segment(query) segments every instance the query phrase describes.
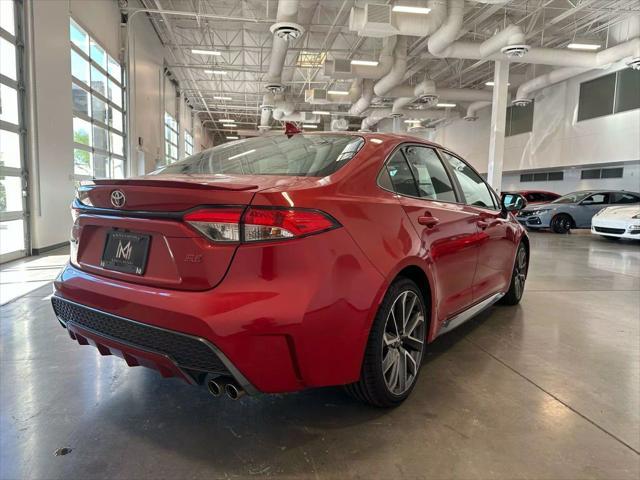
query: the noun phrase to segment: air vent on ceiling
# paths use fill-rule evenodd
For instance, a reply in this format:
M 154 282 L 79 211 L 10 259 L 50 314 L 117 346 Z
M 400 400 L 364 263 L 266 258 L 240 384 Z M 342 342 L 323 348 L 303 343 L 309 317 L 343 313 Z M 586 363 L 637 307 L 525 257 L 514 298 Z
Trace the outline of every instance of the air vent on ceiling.
M 324 70 L 323 72 L 325 76 L 329 76 L 333 78 L 341 78 L 348 79 L 352 78 L 352 74 L 350 60 L 342 59 L 335 59 L 331 60 L 326 60 L 324 63 Z
M 364 21 L 362 25 L 362 29 L 358 32 L 360 36 L 383 37 L 391 35 L 398 34 L 398 30 L 391 24 L 392 6 L 390 5 L 385 5 L 370 3 L 364 5 Z

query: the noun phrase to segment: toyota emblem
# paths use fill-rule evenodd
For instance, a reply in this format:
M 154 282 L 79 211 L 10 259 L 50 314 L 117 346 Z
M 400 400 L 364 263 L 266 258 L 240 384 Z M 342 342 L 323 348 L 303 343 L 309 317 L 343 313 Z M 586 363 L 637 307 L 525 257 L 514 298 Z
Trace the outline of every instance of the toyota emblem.
M 122 191 L 118 190 L 114 190 L 111 194 L 111 202 L 113 206 L 117 208 L 121 208 L 125 205 L 126 201 L 126 199 L 125 195 Z

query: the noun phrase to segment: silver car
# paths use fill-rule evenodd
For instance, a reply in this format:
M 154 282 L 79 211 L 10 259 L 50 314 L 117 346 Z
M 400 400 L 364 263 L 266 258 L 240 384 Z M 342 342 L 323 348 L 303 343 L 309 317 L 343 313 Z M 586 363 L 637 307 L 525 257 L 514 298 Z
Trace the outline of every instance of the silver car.
M 634 192 L 618 191 L 589 190 L 574 192 L 563 196 L 549 203 L 532 205 L 520 211 L 517 216 L 518 221 L 528 228 L 533 229 L 549 228 L 556 233 L 567 233 L 573 228 L 591 228 L 591 218 L 599 211 L 607 206 L 640 203 L 640 193 Z

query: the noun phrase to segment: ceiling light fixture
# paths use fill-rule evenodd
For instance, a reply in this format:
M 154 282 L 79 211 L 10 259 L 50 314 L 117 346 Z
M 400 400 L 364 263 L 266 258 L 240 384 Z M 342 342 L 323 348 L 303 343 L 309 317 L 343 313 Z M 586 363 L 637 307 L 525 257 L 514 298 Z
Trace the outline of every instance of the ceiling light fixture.
M 222 123 L 235 123 L 235 120 L 233 119 L 219 119 L 218 121 Z
M 453 108 L 457 106 L 455 103 L 439 103 L 438 102 L 437 107 L 442 108 Z
M 351 65 L 370 66 L 377 66 L 379 62 L 378 61 L 362 60 L 351 60 Z
M 221 125 L 224 127 L 238 128 L 237 127 L 237 125 L 232 123 L 225 123 Z
M 233 156 L 229 157 L 228 158 L 229 161 L 234 159 L 248 155 L 253 153 L 257 150 L 253 149 L 252 149 L 247 151 L 246 151 Z M 229 138 L 228 136 L 227 138 Z
M 331 95 L 342 96 L 350 95 L 348 91 L 344 91 L 328 90 L 327 93 Z
M 573 42 L 567 45 L 567 49 L 578 50 L 594 51 L 601 48 L 601 45 L 596 43 L 587 43 L 577 42 Z
M 486 84 L 484 85 L 492 87 L 495 85 L 495 82 L 492 81 L 488 81 L 484 83 Z M 508 86 L 512 85 L 508 82 L 507 85 Z
M 395 5 L 392 9 L 393 12 L 398 13 L 402 13 L 423 14 L 429 14 L 432 9 L 425 7 L 407 6 L 399 5 Z
M 224 75 L 228 72 L 224 71 L 218 70 L 204 70 L 205 73 L 209 74 L 220 75 Z
M 233 99 L 230 97 L 222 97 L 214 96 L 213 99 L 215 100 L 230 101 Z
M 226 139 L 231 140 L 236 140 L 240 138 L 237 136 L 226 136 Z
M 331 112 L 329 111 L 319 111 L 315 110 L 317 111 L 312 111 L 312 114 L 319 115 L 331 115 Z
M 407 124 L 412 124 L 421 123 L 421 120 L 413 119 L 408 119 L 403 121 Z
M 214 56 L 220 56 L 222 53 L 219 51 L 209 50 L 197 49 L 193 49 L 192 48 L 191 53 L 196 54 Z
M 312 129 L 317 129 L 318 127 L 317 125 L 311 124 L 303 124 L 303 128 Z

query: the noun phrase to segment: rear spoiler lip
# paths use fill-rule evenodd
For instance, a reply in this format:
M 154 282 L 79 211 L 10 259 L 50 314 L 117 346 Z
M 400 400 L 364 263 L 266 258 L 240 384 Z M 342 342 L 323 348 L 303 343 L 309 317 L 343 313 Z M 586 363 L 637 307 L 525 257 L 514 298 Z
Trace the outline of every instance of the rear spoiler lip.
M 208 190 L 243 191 L 259 189 L 259 185 L 247 185 L 237 184 L 211 183 L 213 184 L 188 181 L 172 180 L 138 179 L 97 179 L 85 184 L 81 185 L 79 189 L 84 189 L 89 188 L 95 185 L 104 186 L 134 186 L 187 188 L 191 189 Z
M 179 211 L 159 211 L 137 210 L 116 209 L 92 206 L 84 204 L 77 197 L 72 204 L 72 208 L 78 210 L 83 214 L 110 216 L 150 219 L 161 219 L 182 220 L 183 216 L 192 211 L 204 208 L 216 208 L 239 207 L 245 209 L 249 205 L 231 204 L 198 205 L 188 209 Z

